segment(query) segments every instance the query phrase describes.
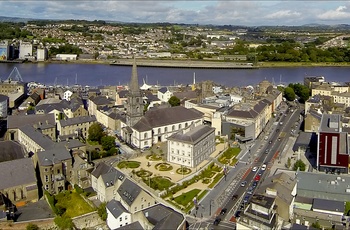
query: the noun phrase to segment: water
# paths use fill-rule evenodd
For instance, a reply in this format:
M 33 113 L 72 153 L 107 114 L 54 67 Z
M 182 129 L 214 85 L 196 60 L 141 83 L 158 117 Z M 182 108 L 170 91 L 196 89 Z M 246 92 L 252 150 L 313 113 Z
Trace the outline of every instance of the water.
M 304 76 L 324 76 L 328 82 L 345 82 L 350 81 L 350 67 L 289 67 L 271 68 L 249 69 L 194 69 L 138 67 L 139 84 L 143 85 L 143 78 L 148 84 L 153 85 L 157 84 L 164 85 L 192 84 L 194 72 L 195 74 L 197 83 L 206 80 L 211 80 L 218 84 L 228 86 L 240 86 L 255 85 L 265 79 L 271 82 L 287 84 L 292 83 L 303 82 Z M 74 64 L 40 63 L 36 64 L 26 63 L 20 64 L 0 63 L 0 77 L 3 81 L 7 78 L 15 66 L 16 66 L 25 82 L 35 81 L 47 85 L 71 85 L 76 84 L 93 86 L 106 85 L 125 85 L 129 83 L 131 75 L 131 66 L 117 66 L 98 64 Z

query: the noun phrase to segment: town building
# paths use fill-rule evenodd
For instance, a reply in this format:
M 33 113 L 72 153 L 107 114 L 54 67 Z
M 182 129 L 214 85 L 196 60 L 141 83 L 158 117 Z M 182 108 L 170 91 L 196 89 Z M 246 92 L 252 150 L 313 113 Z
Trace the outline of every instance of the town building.
M 125 209 L 120 202 L 113 199 L 114 200 L 109 201 L 106 206 L 107 216 L 107 226 L 111 229 L 116 229 L 123 226 L 130 224 L 131 222 L 132 221 L 130 212 Z
M 188 127 L 183 129 L 172 135 L 167 138 L 167 161 L 173 163 L 182 165 L 188 167 L 194 168 L 209 157 L 215 150 L 215 129 L 211 127 L 204 125 L 197 125 L 193 124 Z
M 37 61 L 46 61 L 48 58 L 48 52 L 47 48 L 38 48 L 37 51 L 37 55 L 36 57 Z
M 32 42 L 28 42 L 20 41 L 19 52 L 19 59 L 24 59 L 33 58 L 33 47 Z
M 72 136 L 80 137 L 84 139 L 88 139 L 88 132 L 91 125 L 95 122 L 96 122 L 96 117 L 94 116 L 80 116 L 82 117 L 77 117 L 60 120 L 58 121 L 57 126 L 58 135 L 65 136 L 67 135 Z
M 10 50 L 9 46 L 8 41 L 4 40 L 6 41 L 0 41 L 0 60 L 8 60 L 9 58 L 9 50 Z
M 348 133 L 342 131 L 341 116 L 336 114 L 323 114 L 322 117 L 318 133 L 317 161 L 316 164 L 318 170 L 324 172 L 335 172 L 348 173 L 349 165 L 349 140 Z
M 8 113 L 9 99 L 9 97 L 5 95 L 0 94 L 0 118 L 6 118 Z
M 167 88 L 169 87 L 164 87 L 160 88 L 157 92 L 157 97 L 163 102 L 168 102 L 171 97 L 172 95 L 173 97 L 173 93 Z

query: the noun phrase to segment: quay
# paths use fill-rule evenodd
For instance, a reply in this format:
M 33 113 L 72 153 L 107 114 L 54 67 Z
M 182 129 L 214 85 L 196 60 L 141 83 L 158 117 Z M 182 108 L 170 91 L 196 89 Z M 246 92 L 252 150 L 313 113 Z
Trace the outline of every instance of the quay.
M 251 63 L 224 62 L 212 61 L 202 61 L 180 60 L 155 60 L 137 59 L 137 65 L 141 67 L 148 67 L 171 68 L 188 68 L 211 69 L 257 69 L 260 67 L 255 66 Z M 110 63 L 110 65 L 125 66 L 132 66 L 133 62 L 133 59 L 120 59 L 114 61 Z

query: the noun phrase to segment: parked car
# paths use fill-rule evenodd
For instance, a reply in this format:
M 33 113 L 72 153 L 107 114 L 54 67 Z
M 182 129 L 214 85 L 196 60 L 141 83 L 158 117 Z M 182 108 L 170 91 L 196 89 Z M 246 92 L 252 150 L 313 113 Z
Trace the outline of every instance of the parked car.
M 256 167 L 253 167 L 252 172 L 256 172 L 258 168 L 259 167 L 254 166 Z
M 236 218 L 240 217 L 241 211 L 239 209 L 235 214 L 235 216 Z
M 267 164 L 263 164 L 261 168 L 261 170 L 265 171 L 267 166 L 265 165 Z
M 248 195 L 244 198 L 243 203 L 247 203 L 249 200 L 250 196 Z
M 258 181 L 260 181 L 260 177 L 261 176 L 257 175 L 254 180 L 257 182 Z
M 257 181 L 254 181 L 252 185 L 253 188 L 256 188 L 258 183 Z
M 217 217 L 216 217 L 213 223 L 214 226 L 215 224 L 215 226 L 219 225 L 220 221 L 221 223 L 221 218 Z
M 223 208 L 220 213 L 220 215 L 224 215 L 227 211 L 227 208 Z
M 250 187 L 247 193 L 248 194 L 252 195 L 253 193 L 254 188 L 252 187 Z
M 245 187 L 247 183 L 247 181 L 243 181 L 242 183 L 241 181 L 241 187 Z

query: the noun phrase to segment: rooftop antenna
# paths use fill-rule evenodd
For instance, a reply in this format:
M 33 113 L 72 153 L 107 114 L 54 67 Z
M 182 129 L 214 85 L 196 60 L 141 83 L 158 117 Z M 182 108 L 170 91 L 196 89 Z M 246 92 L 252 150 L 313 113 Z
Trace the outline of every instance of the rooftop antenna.
M 75 85 L 77 85 L 77 72 L 76 74 L 75 81 Z

